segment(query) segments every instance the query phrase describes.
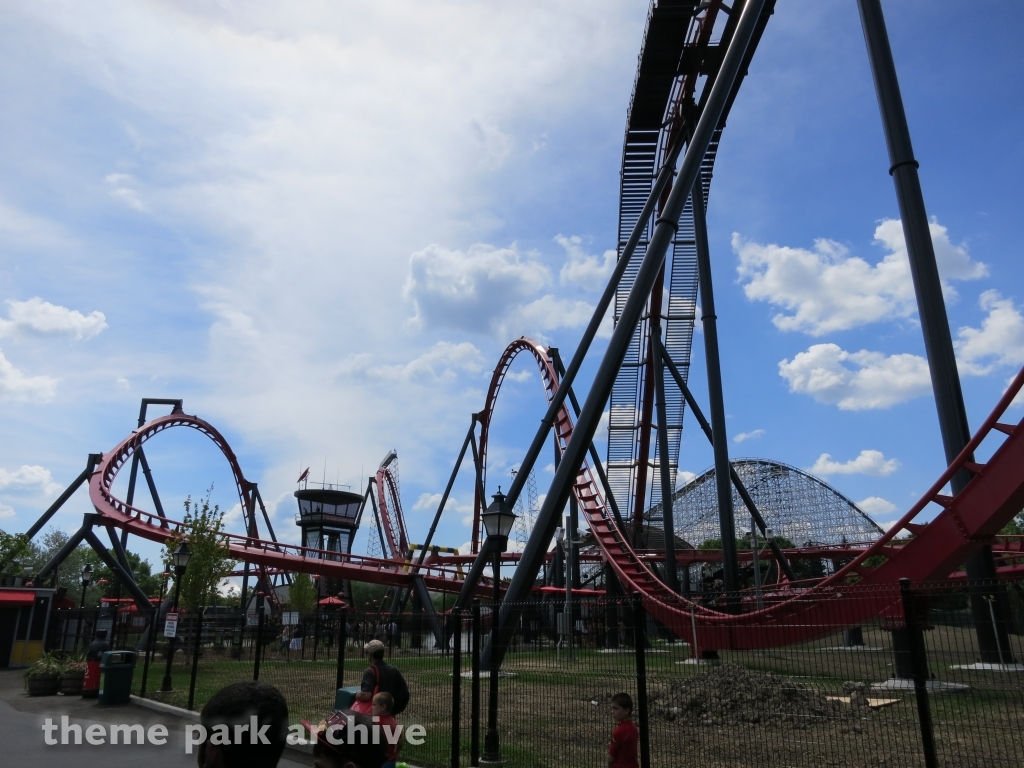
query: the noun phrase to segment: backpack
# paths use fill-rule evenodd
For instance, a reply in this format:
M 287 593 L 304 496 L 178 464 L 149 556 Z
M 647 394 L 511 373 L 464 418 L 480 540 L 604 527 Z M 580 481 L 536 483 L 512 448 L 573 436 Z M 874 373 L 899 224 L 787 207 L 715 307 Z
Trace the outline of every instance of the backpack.
M 406 708 L 410 699 L 410 693 L 406 682 L 401 672 L 394 666 L 386 664 L 385 669 L 390 680 L 391 686 L 394 689 L 388 691 L 392 696 L 394 700 L 394 704 L 392 710 L 393 715 L 401 714 Z

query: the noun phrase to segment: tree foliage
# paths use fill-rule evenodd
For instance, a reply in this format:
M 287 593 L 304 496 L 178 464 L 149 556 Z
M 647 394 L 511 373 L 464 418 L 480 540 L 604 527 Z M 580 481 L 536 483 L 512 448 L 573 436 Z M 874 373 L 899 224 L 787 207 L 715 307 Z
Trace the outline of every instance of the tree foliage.
M 68 555 L 46 581 L 58 588 L 65 588 L 69 597 L 79 602 L 82 594 L 81 571 L 87 563 L 93 566 L 91 582 L 86 592 L 85 601 L 86 606 L 98 606 L 101 597 L 118 597 L 119 579 L 103 562 L 88 544 L 81 544 Z M 30 566 L 37 575 L 64 546 L 70 538 L 68 534 L 56 528 L 49 528 L 29 543 L 22 533 L 14 535 L 0 531 L 0 546 L 3 552 L 13 552 L 10 563 L 17 562 L 19 574 L 25 566 Z M 160 576 L 152 573 L 151 564 L 129 549 L 126 556 L 135 580 L 148 597 L 156 597 L 160 590 Z M 120 597 L 129 597 L 127 589 L 121 588 Z M 5 559 L 0 554 L 0 562 Z M 12 571 L 9 563 L 7 570 Z
M 187 610 L 195 610 L 215 603 L 220 583 L 230 574 L 235 562 L 230 556 L 224 533 L 224 515 L 217 505 L 210 507 L 210 496 L 211 488 L 204 499 L 193 503 L 191 495 L 184 501 L 185 515 L 181 528 L 164 543 L 163 562 L 169 571 L 174 574 L 173 553 L 183 541 L 187 541 L 191 556 L 180 584 L 180 602 Z
M 25 534 L 10 534 L 0 529 L 0 571 L 6 573 L 15 571 L 15 564 L 21 565 L 21 561 L 30 551 L 30 544 Z
M 1015 516 L 1000 532 L 1000 534 L 1007 535 L 1020 535 L 1024 534 L 1024 511 L 1023 511 Z
M 298 612 L 302 615 L 312 612 L 316 604 L 316 586 L 308 573 L 295 573 L 292 578 L 292 582 L 288 593 L 289 597 L 288 604 L 291 609 Z

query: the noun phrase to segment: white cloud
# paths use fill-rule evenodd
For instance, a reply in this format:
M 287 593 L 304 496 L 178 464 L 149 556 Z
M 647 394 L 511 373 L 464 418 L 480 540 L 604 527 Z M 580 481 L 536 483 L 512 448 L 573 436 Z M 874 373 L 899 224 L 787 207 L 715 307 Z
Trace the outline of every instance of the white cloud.
M 733 437 L 733 441 L 739 444 L 751 439 L 759 438 L 765 434 L 765 429 L 756 429 L 748 432 L 739 433 Z
M 900 465 L 898 460 L 885 458 L 883 453 L 877 450 L 868 449 L 861 451 L 856 458 L 842 463 L 833 460 L 830 454 L 826 453 L 821 454 L 813 466 L 808 469 L 811 474 L 826 476 L 836 474 L 862 474 L 874 476 L 887 476 L 896 471 Z
M 98 311 L 85 315 L 78 311 L 44 301 L 39 296 L 25 301 L 7 300 L 9 320 L 0 319 L 0 337 L 13 336 L 19 333 L 31 333 L 51 335 L 65 335 L 76 340 L 88 339 L 97 335 L 108 327 L 103 313 Z
M 695 473 L 685 470 L 677 470 L 677 478 L 678 488 L 692 481 L 697 476 Z
M 49 401 L 54 395 L 57 380 L 47 376 L 26 376 L 11 364 L 0 349 L 0 400 L 31 401 Z
M 242 525 L 243 515 L 243 511 L 240 503 L 235 503 L 228 511 L 224 513 L 224 521 L 226 525 L 231 526 L 237 523 Z
M 470 413 L 480 408 L 487 374 L 508 338 L 497 338 L 515 311 L 542 328 L 581 321 L 582 308 L 562 298 L 578 298 L 557 283 L 562 259 L 546 262 L 521 247 L 517 259 L 482 245 L 478 270 L 472 242 L 507 244 L 519 234 L 562 254 L 536 215 L 521 219 L 522 204 L 550 206 L 557 185 L 569 183 L 597 140 L 580 136 L 571 126 L 621 122 L 606 96 L 630 89 L 646 7 L 596 0 L 585 14 L 566 0 L 502 5 L 455 0 L 282 7 L 271 4 L 119 4 L 104 1 L 91 8 L 28 3 L 12 19 L 13 35 L 26 41 L 25 78 L 8 79 L 26 162 L 40 171 L 39 182 L 79 213 L 68 220 L 83 259 L 60 262 L 106 278 L 111 295 L 132 296 L 138 319 L 106 364 L 101 386 L 115 391 L 114 377 L 130 379 L 133 390 L 181 386 L 192 407 L 272 461 L 260 482 L 265 497 L 294 482 L 295 470 L 286 456 L 324 456 L 355 474 L 362 462 L 396 444 L 403 455 L 403 485 L 413 501 L 421 490 L 436 490 L 435 470 L 446 475 Z M 81 132 L 68 101 L 49 98 L 54 81 L 103 105 L 103 113 L 125 132 Z M 434 242 L 463 257 L 428 254 L 412 270 L 409 256 Z M 135 215 L 117 189 L 130 191 L 155 215 L 148 221 Z M 171 340 L 156 363 L 140 360 L 156 339 Z M 441 338 L 453 345 L 472 339 L 463 351 L 433 349 Z M 423 331 L 408 332 L 414 300 Z M 12 221 L 27 243 L 34 222 Z M 99 175 L 89 157 L 112 158 Z M 342 360 L 355 363 L 354 375 L 339 375 Z M 11 204 L 33 211 L 34 195 Z M 197 293 L 207 312 L 192 312 Z M 412 277 L 405 305 L 402 282 Z M 54 130 L 28 132 L 37 122 Z M 454 327 L 466 333 L 433 332 Z
M 972 260 L 964 244 L 956 245 L 950 241 L 947 228 L 939 224 L 936 218 L 932 217 L 929 223 L 929 227 L 937 264 L 947 297 L 956 295 L 954 290 L 948 285 L 948 280 L 970 280 L 979 279 L 989 274 L 987 265 Z M 882 245 L 892 254 L 909 265 L 901 219 L 884 219 L 876 228 L 874 234 L 875 242 Z
M 16 513 L 14 509 L 6 504 L 0 503 L 0 519 L 9 519 L 15 517 Z
M 368 353 L 348 358 L 340 369 L 348 374 L 361 373 L 371 378 L 393 381 L 451 381 L 461 372 L 477 373 L 483 370 L 485 365 L 483 357 L 478 348 L 469 342 L 454 343 L 450 342 L 438 342 L 426 352 L 409 362 L 402 364 L 373 366 L 369 364 L 373 357 Z
M 995 367 L 1008 365 L 1021 366 L 1024 362 L 1024 318 L 1011 299 L 1003 298 L 998 290 L 991 289 L 982 293 L 979 299 L 980 307 L 989 313 L 983 321 L 981 328 L 960 327 L 955 344 L 959 369 L 965 374 L 984 375 L 992 371 Z
M 437 493 L 422 493 L 414 504 L 412 508 L 417 511 L 435 509 L 440 502 L 443 494 Z
M 524 257 L 514 244 L 508 248 L 500 248 L 477 242 L 466 251 L 446 249 L 438 245 L 430 245 L 410 257 L 408 274 L 403 291 L 405 297 L 413 302 L 416 314 L 411 322 L 421 327 L 436 328 L 453 328 L 466 331 L 478 331 L 494 327 L 512 309 L 544 288 L 551 281 L 548 269 L 530 254 Z
M 559 277 L 561 283 L 577 285 L 589 290 L 598 290 L 605 286 L 617 260 L 617 252 L 611 249 L 605 251 L 602 259 L 586 253 L 582 247 L 582 238 L 578 236 L 567 237 L 560 234 L 553 239 L 565 250 L 568 260 L 561 268 Z
M 61 486 L 53 481 L 51 473 L 48 469 L 37 465 L 24 465 L 12 471 L 0 467 L 0 490 L 16 490 L 37 489 L 47 497 L 54 496 L 61 490 Z
M 536 297 L 551 281 L 548 268 L 539 261 L 536 254 L 521 254 L 514 243 L 507 249 L 477 242 L 465 252 L 432 245 L 410 256 L 408 274 L 403 291 L 405 297 L 413 302 L 416 315 L 407 322 L 412 326 L 425 329 L 447 328 L 476 333 L 490 333 L 505 338 L 527 335 L 543 339 L 546 331 L 583 325 L 592 317 L 593 306 L 584 301 L 559 298 L 549 293 Z
M 811 395 L 818 402 L 837 405 L 841 410 L 858 410 L 887 408 L 931 391 L 928 364 L 924 358 L 906 353 L 887 356 L 881 353 L 864 350 L 851 353 L 832 343 L 812 345 L 806 352 L 798 353 L 792 360 L 786 359 L 779 363 L 779 373 L 788 383 L 791 392 Z
M 1024 388 L 1022 388 L 1017 394 L 1011 402 L 1011 407 L 1017 407 L 1024 406 Z M 1007 379 L 1007 389 L 1013 381 L 1015 377 L 1011 377 Z
M 142 212 L 146 211 L 147 207 L 142 201 L 135 187 L 135 180 L 130 174 L 118 173 L 110 173 L 104 179 L 109 187 L 109 193 L 112 198 L 121 202 L 133 209 Z
M 732 235 L 732 247 L 739 257 L 738 272 L 748 299 L 767 302 L 786 311 L 775 314 L 771 320 L 782 331 L 799 331 L 815 336 L 889 319 L 910 317 L 916 314 L 915 296 L 900 220 L 882 220 L 875 230 L 875 241 L 889 252 L 874 266 L 858 256 L 851 256 L 846 246 L 827 239 L 816 239 L 813 250 L 745 241 L 737 232 Z M 972 261 L 965 247 L 951 244 L 946 228 L 933 220 L 929 226 L 946 296 L 952 299 L 956 294 L 947 281 L 977 279 L 989 274 L 986 265 Z
M 450 494 L 443 510 L 449 514 L 456 513 L 461 514 L 460 521 L 463 526 L 471 526 L 473 517 L 473 506 L 472 502 L 460 504 L 454 496 Z M 415 511 L 425 511 L 435 513 L 443 495 L 439 493 L 421 493 L 411 509 Z
M 885 514 L 889 514 L 894 512 L 898 509 L 895 504 L 881 497 L 876 496 L 872 496 L 855 503 L 861 510 L 871 516 Z
M 548 294 L 530 303 L 513 309 L 498 327 L 498 334 L 505 339 L 525 335 L 545 340 L 545 332 L 565 328 L 573 328 L 585 325 L 593 315 L 594 307 L 586 302 L 563 299 Z
M 510 372 L 505 375 L 505 380 L 521 383 L 529 380 L 533 378 L 534 372 L 528 369 L 525 369 L 517 372 Z

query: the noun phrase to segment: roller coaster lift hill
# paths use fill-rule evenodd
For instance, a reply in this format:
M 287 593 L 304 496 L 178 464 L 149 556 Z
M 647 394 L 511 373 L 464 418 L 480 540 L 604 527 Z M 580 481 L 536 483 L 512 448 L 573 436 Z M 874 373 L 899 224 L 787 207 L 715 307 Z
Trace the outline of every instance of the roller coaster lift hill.
M 764 510 L 729 458 L 710 253 L 705 220 L 714 163 L 727 118 L 775 6 L 774 0 L 736 0 L 730 8 L 719 0 L 654 0 L 650 8 L 625 130 L 620 195 L 618 260 L 577 348 L 565 367 L 557 351 L 524 337 L 509 344 L 493 372 L 483 409 L 475 413 L 423 544 L 410 542 L 402 511 L 395 452 L 385 457 L 362 496 L 331 488 L 298 490 L 301 545 L 278 542 L 256 483 L 246 479 L 227 441 L 209 422 L 184 412 L 182 400 L 143 399 L 137 429 L 105 454 L 90 454 L 85 469 L 26 533 L 34 537 L 78 488 L 87 483 L 93 512 L 35 578 L 42 584 L 70 552 L 86 541 L 120 579 L 142 611 L 156 610 L 135 582 L 125 552 L 129 534 L 162 543 L 177 525 L 164 511 L 143 446 L 168 428 L 189 428 L 207 436 L 228 459 L 243 513 L 244 533 L 224 536 L 232 557 L 243 563 L 243 606 L 249 593 L 251 575 L 273 601 L 275 582 L 302 571 L 336 583 L 367 582 L 392 586 L 399 611 L 409 597 L 426 613 L 437 644 L 447 643 L 451 630 L 435 612 L 430 592 L 458 594 L 449 616 L 458 614 L 473 596 L 489 598 L 496 587 L 485 572 L 495 555 L 481 538 L 481 514 L 487 505 L 487 454 L 492 414 L 508 368 L 520 353 L 533 358 L 540 372 L 548 407 L 505 497 L 508 508 L 516 508 L 543 448 L 553 438 L 559 462 L 522 551 L 497 555 L 515 571 L 496 591 L 503 595 L 497 631 L 484 650 L 483 664 L 500 664 L 525 605 L 534 597 L 539 573 L 562 551 L 551 543 L 569 501 L 589 531 L 586 553 L 578 553 L 570 534 L 568 560 L 598 565 L 608 589 L 638 596 L 647 612 L 670 632 L 705 652 L 798 642 L 815 636 L 840 603 L 852 626 L 876 616 L 900 615 L 899 590 L 878 590 L 875 599 L 844 600 L 842 587 L 854 580 L 865 586 L 954 578 L 991 582 L 1022 569 L 1010 555 L 1020 547 L 997 534 L 1024 506 L 1024 426 L 1000 421 L 1024 385 L 1023 369 L 976 432 L 969 430 L 920 182 L 879 0 L 857 0 L 900 210 L 947 466 L 930 489 L 895 525 L 869 542 L 851 542 L 824 554 L 822 547 L 785 547 L 772 535 Z M 676 479 L 683 414 L 687 406 L 712 446 L 718 529 L 721 552 L 697 551 L 676 535 Z M 474 508 L 472 551 L 468 556 L 433 544 L 438 522 L 468 452 L 473 468 Z M 1009 606 L 1005 595 L 990 587 L 970 592 L 982 663 L 1007 664 Z M 766 539 L 776 576 L 748 599 L 741 593 L 733 491 L 757 534 Z M 698 289 L 702 312 L 709 403 L 706 416 L 687 384 Z M 607 311 L 612 310 L 616 325 L 582 405 L 572 387 Z M 692 563 L 720 562 L 724 599 L 691 588 Z M 352 542 L 367 505 L 373 512 L 380 556 L 353 554 Z M 796 561 L 832 559 L 832 573 L 798 579 Z M 604 410 L 610 412 L 607 457 L 603 463 L 593 443 Z M 134 497 L 140 468 L 156 511 L 136 507 Z M 125 500 L 111 492 L 119 471 L 131 464 Z M 984 465 L 975 461 L 975 451 L 988 439 L 1001 441 Z M 170 413 L 147 419 L 149 406 L 170 406 Z M 567 588 L 577 589 L 575 568 L 569 567 Z M 109 549 L 96 533 L 105 528 Z

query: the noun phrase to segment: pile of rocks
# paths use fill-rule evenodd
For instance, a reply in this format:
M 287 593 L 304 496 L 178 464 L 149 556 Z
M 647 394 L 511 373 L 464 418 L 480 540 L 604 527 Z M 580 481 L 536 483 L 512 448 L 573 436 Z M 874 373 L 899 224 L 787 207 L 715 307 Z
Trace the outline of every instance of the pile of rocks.
M 868 710 L 862 684 L 848 683 L 850 703 L 829 699 L 823 694 L 795 681 L 771 673 L 751 670 L 728 662 L 650 693 L 649 705 L 652 716 L 669 721 L 679 720 L 693 724 L 720 725 L 779 723 L 809 724 L 823 721 L 846 720 L 863 717 Z

